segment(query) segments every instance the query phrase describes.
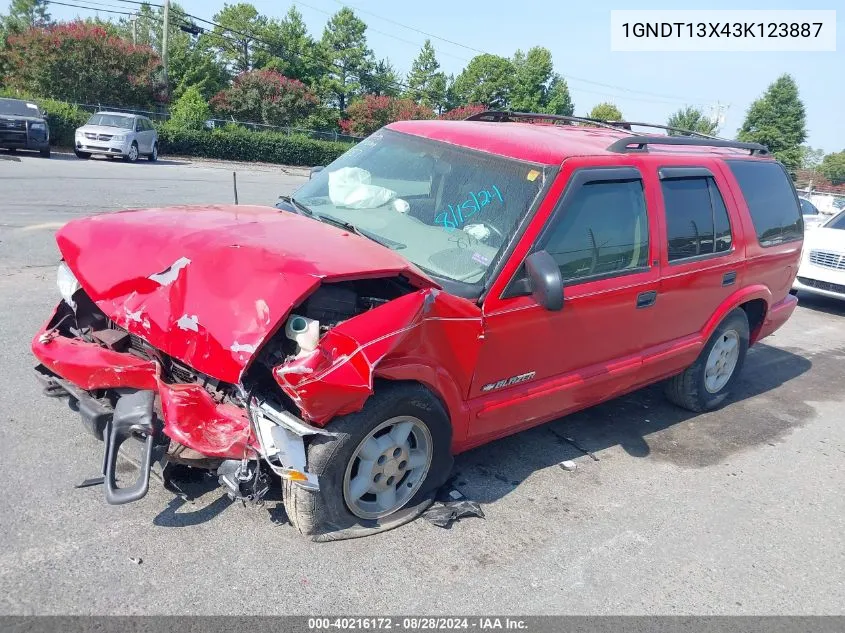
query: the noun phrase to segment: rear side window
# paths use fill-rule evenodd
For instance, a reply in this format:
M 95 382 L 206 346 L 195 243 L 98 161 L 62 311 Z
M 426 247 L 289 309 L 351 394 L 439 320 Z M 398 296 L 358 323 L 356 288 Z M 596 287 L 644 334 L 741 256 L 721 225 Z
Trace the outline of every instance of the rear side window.
M 648 246 L 649 226 L 641 179 L 617 181 L 597 181 L 584 184 L 559 212 L 561 216 L 549 236 L 544 247 L 555 259 L 560 268 L 564 282 L 600 276 L 604 277 L 633 271 L 648 267 Z
M 801 210 L 792 185 L 785 171 L 779 163 L 745 160 L 730 160 L 726 162 L 737 180 L 747 204 L 760 246 L 767 247 L 803 238 L 803 222 Z
M 712 177 L 692 177 L 688 178 L 671 178 L 661 180 L 667 224 L 668 258 L 670 262 L 696 257 L 716 254 L 730 251 L 732 242 L 731 228 L 725 204 L 716 184 Z

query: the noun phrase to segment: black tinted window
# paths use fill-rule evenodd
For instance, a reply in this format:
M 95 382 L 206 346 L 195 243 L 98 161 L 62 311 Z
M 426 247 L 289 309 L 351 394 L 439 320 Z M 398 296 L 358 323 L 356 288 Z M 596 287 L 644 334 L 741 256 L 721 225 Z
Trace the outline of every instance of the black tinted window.
M 778 163 L 747 160 L 726 161 L 737 180 L 748 205 L 759 243 L 763 246 L 770 246 L 803 238 L 803 224 L 802 215 L 791 183 L 786 173 Z
M 555 259 L 560 267 L 564 280 L 568 280 L 634 270 L 648 266 L 648 240 L 649 226 L 641 180 L 594 182 L 583 185 L 567 203 L 567 207 L 559 211 L 562 215 L 543 246 Z
M 817 215 L 818 211 L 807 199 L 799 198 L 801 208 L 803 215 Z
M 661 181 L 667 220 L 668 261 L 675 261 L 691 257 L 729 251 L 732 243 L 730 224 L 724 202 L 713 179 L 704 177 L 665 179 Z

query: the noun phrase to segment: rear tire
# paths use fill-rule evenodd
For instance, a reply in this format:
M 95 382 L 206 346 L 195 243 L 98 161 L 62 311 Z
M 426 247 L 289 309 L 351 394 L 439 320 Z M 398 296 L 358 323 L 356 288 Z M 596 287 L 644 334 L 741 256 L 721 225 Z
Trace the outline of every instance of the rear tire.
M 50 158 L 51 154 L 51 150 L 49 148 L 44 150 L 40 150 L 40 156 L 44 158 Z
M 291 524 L 302 534 L 317 542 L 355 538 L 398 527 L 418 517 L 432 502 L 436 491 L 447 479 L 452 468 L 451 441 L 451 425 L 446 411 L 438 399 L 422 385 L 405 383 L 388 383 L 380 386 L 361 411 L 336 418 L 325 428 L 335 436 L 313 435 L 307 448 L 307 469 L 319 477 L 320 491 L 307 490 L 290 481 L 282 480 L 284 506 Z M 411 463 L 406 461 L 407 475 L 396 475 L 395 495 L 400 505 L 383 516 L 364 519 L 351 511 L 349 507 L 356 507 L 359 514 L 365 514 L 359 507 L 376 501 L 361 503 L 362 499 L 376 494 L 367 492 L 350 506 L 348 502 L 350 472 L 362 466 L 364 445 L 376 440 L 370 435 L 391 422 L 395 417 L 413 421 L 409 438 L 424 437 L 430 442 L 430 460 L 425 468 L 420 465 L 418 486 L 403 503 L 400 496 L 406 487 L 416 488 Z M 391 434 L 376 436 L 387 444 Z M 376 474 L 376 481 L 388 482 L 383 475 Z M 379 457 L 367 464 L 382 463 Z
M 85 160 L 89 159 L 91 156 L 91 154 L 86 152 L 78 151 L 80 150 L 75 150 L 74 152 L 77 158 Z
M 154 143 L 152 150 L 152 151 L 147 157 L 150 162 L 154 162 L 157 161 L 158 155 L 158 144 Z
M 715 330 L 694 363 L 682 373 L 668 380 L 665 385 L 665 395 L 669 401 L 683 408 L 696 412 L 700 412 L 716 408 L 723 403 L 730 393 L 743 366 L 749 344 L 749 326 L 745 310 L 738 308 L 728 314 Z

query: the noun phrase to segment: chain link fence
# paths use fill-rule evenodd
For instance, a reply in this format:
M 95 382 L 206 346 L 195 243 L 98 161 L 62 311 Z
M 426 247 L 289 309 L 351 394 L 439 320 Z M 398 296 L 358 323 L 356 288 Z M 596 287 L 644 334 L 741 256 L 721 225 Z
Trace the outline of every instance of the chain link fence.
M 336 131 L 316 130 L 286 126 L 278 126 L 257 122 L 241 121 L 233 119 L 219 119 L 213 118 L 206 121 L 206 128 L 223 127 L 229 125 L 234 125 L 255 131 L 271 131 L 291 135 L 299 135 L 318 140 L 358 143 L 363 137 L 344 134 Z M 154 121 L 165 122 L 170 116 L 168 109 L 163 106 L 157 106 L 151 110 L 145 109 L 121 107 L 99 104 L 74 103 L 73 105 L 88 112 L 108 111 L 142 115 L 147 117 Z

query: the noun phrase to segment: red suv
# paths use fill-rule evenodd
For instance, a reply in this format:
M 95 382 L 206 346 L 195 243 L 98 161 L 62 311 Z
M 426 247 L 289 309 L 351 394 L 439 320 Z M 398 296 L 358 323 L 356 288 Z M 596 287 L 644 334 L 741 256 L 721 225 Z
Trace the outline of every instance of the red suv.
M 662 380 L 670 401 L 697 412 L 722 404 L 736 381 L 749 346 L 784 324 L 797 304 L 790 291 L 802 249 L 803 225 L 798 199 L 784 168 L 761 145 L 685 135 L 645 135 L 631 130 L 643 126 L 543 115 L 487 112 L 462 122 L 408 121 L 391 124 L 354 147 L 274 208 L 245 206 L 177 207 L 105 214 L 70 222 L 56 236 L 62 256 L 57 283 L 63 299 L 31 344 L 49 395 L 68 395 L 89 430 L 106 441 L 104 468 L 106 501 L 125 504 L 146 494 L 152 464 L 181 464 L 212 469 L 233 498 L 261 500 L 274 473 L 282 479 L 285 508 L 294 527 L 318 541 L 357 536 L 400 524 L 420 514 L 449 475 L 454 454 Z M 127 438 L 141 441 L 138 479 L 119 487 L 114 472 L 119 448 Z

